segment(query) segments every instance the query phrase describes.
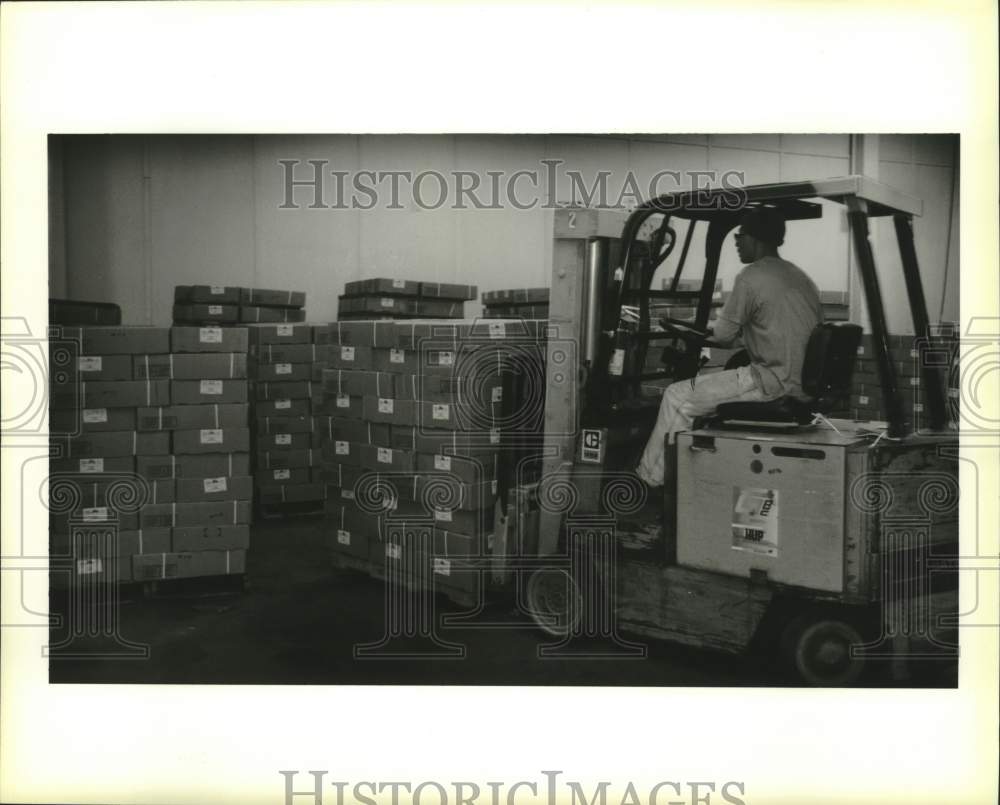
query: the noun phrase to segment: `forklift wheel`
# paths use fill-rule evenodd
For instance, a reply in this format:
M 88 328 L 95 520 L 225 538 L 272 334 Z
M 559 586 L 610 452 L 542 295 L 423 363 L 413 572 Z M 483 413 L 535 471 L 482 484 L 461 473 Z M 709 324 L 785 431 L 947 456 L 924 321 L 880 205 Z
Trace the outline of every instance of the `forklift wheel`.
M 548 634 L 559 637 L 567 636 L 580 620 L 583 604 L 583 597 L 577 584 L 570 573 L 561 569 L 540 569 L 529 578 L 526 589 L 527 601 L 530 613 L 537 626 Z
M 783 637 L 782 644 L 789 651 L 791 660 L 799 677 L 808 684 L 820 686 L 839 686 L 851 684 L 859 677 L 864 668 L 865 662 L 863 657 L 851 657 L 851 646 L 863 644 L 862 637 L 854 627 L 840 619 L 822 618 L 806 622 L 798 621 L 789 625 L 789 629 Z

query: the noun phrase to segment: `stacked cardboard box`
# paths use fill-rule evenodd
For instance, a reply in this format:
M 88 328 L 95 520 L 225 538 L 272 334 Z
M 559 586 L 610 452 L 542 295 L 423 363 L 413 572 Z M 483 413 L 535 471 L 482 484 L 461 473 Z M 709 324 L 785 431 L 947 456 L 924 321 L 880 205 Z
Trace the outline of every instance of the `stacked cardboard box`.
M 507 451 L 541 430 L 539 421 L 516 413 L 512 405 L 512 352 L 515 347 L 533 346 L 527 353 L 540 364 L 539 323 L 492 321 L 487 322 L 375 321 L 339 322 L 329 326 L 329 340 L 352 355 L 352 366 L 323 369 L 323 388 L 336 413 L 323 419 L 323 478 L 330 487 L 326 506 L 330 549 L 336 554 L 350 556 L 377 572 L 387 566 L 404 573 L 413 568 L 431 567 L 441 588 L 471 593 L 479 582 L 479 574 L 452 566 L 452 558 L 487 555 L 492 547 L 494 507 Z
M 959 387 L 958 364 L 958 328 L 952 323 L 931 324 L 929 335 L 920 338 L 910 335 L 889 335 L 889 356 L 895 368 L 904 417 L 914 428 L 919 429 L 927 424 L 926 397 L 921 362 L 939 369 L 950 420 L 958 421 L 958 391 Z M 887 421 L 887 412 L 871 335 L 865 334 L 859 347 L 852 380 L 852 390 L 848 414 L 853 418 L 862 421 Z
M 461 319 L 464 315 L 464 302 L 474 300 L 478 292 L 476 286 L 383 278 L 346 282 L 344 294 L 339 297 L 338 320 L 347 320 L 438 318 Z
M 506 289 L 484 292 L 481 299 L 485 318 L 508 318 L 547 319 L 549 315 L 549 288 L 523 288 L 521 289 Z
M 136 581 L 244 572 L 248 533 L 251 487 L 247 464 L 246 331 L 242 329 L 198 328 L 86 327 L 64 328 L 61 339 L 51 349 L 50 427 L 55 450 L 50 466 L 50 517 L 53 557 L 72 557 L 78 574 L 104 581 Z
M 302 322 L 305 318 L 305 293 L 296 291 L 260 289 L 231 286 L 218 286 L 196 285 L 194 286 L 175 286 L 175 302 L 173 310 L 173 320 L 175 324 L 205 324 L 234 325 L 240 323 L 275 323 Z
M 253 406 L 254 479 L 258 503 L 269 510 L 276 505 L 292 504 L 293 511 L 318 507 L 326 496 L 326 488 L 319 476 L 320 463 L 318 421 L 322 415 L 322 399 L 317 401 L 319 371 L 329 365 L 329 349 L 326 343 L 315 343 L 317 331 L 324 333 L 327 328 L 304 324 L 251 325 L 250 332 L 250 352 Z
M 121 311 L 118 305 L 105 302 L 90 302 L 49 298 L 49 325 L 97 326 L 117 326 L 121 324 Z

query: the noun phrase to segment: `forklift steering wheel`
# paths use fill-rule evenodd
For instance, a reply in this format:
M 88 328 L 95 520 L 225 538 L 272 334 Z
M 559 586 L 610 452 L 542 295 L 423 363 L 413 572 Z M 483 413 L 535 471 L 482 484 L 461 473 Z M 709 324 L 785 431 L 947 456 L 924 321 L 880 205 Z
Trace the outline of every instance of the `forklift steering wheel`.
M 662 317 L 659 321 L 660 325 L 667 331 L 686 341 L 706 341 L 710 336 L 709 332 L 692 326 L 685 322 L 666 317 Z

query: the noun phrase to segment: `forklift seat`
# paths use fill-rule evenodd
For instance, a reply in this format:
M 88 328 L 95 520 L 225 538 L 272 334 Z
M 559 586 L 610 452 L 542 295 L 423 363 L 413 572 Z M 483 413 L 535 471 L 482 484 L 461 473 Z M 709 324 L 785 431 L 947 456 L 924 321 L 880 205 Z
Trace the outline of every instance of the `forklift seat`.
M 734 402 L 721 404 L 711 419 L 713 425 L 724 425 L 772 427 L 792 427 L 811 424 L 814 413 L 827 414 L 835 402 L 849 395 L 851 378 L 862 331 L 860 326 L 847 323 L 822 323 L 813 330 L 808 341 L 802 372 L 802 389 L 808 396 L 807 400 L 788 396 L 765 402 Z

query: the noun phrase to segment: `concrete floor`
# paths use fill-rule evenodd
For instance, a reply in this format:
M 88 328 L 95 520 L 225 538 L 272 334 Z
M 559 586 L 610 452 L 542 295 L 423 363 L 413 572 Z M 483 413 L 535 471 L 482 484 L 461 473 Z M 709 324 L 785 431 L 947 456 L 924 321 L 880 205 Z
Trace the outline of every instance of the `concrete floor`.
M 667 643 L 648 642 L 645 658 L 594 659 L 538 657 L 539 647 L 552 640 L 528 625 L 512 630 L 448 627 L 437 632 L 444 641 L 464 648 L 464 657 L 441 656 L 442 648 L 427 640 L 395 640 L 383 649 L 387 652 L 422 652 L 426 656 L 368 656 L 355 659 L 355 646 L 378 643 L 385 635 L 385 589 L 383 583 L 358 574 L 332 571 L 323 542 L 323 520 L 299 520 L 254 526 L 248 558 L 249 590 L 207 594 L 190 591 L 148 599 L 137 597 L 120 603 L 119 633 L 125 640 L 150 646 L 148 659 L 93 656 L 98 649 L 115 649 L 112 641 L 74 640 L 69 648 L 86 655 L 74 658 L 56 655 L 50 661 L 51 683 L 354 684 L 728 686 L 788 684 L 765 660 L 712 653 Z M 476 622 L 510 620 L 516 613 L 501 605 L 485 611 Z M 439 617 L 462 610 L 441 598 L 435 600 Z M 867 682 L 876 685 L 894 684 L 880 671 Z M 65 611 L 65 600 L 53 595 L 53 612 Z M 58 642 L 59 629 L 51 637 Z

